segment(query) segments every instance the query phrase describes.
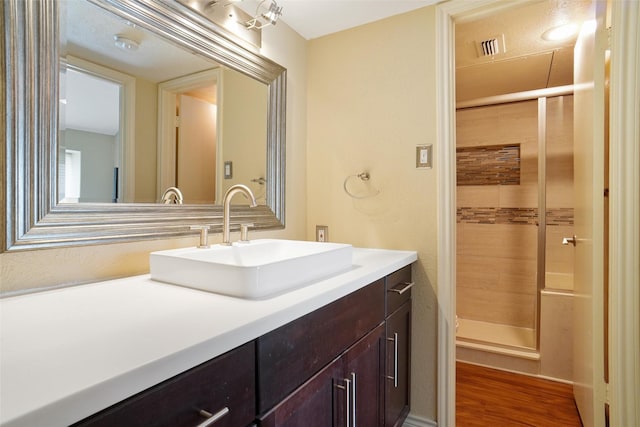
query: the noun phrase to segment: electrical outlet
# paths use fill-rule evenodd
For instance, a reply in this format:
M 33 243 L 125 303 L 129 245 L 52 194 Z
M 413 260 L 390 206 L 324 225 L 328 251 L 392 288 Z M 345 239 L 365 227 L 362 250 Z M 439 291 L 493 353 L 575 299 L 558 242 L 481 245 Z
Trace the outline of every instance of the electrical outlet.
M 319 242 L 328 242 L 328 226 L 322 225 L 317 225 L 316 228 L 316 241 Z

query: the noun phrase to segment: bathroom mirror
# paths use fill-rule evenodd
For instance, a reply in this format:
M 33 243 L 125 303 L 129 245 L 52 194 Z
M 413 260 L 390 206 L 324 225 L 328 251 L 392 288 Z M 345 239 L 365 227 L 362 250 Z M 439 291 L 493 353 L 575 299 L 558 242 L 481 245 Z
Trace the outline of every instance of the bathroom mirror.
M 60 168 L 65 153 L 59 141 L 63 130 L 58 122 L 64 102 L 59 75 L 62 63 L 59 59 L 61 51 L 59 41 L 67 36 L 62 33 L 59 19 L 65 0 L 11 0 L 3 2 L 5 76 L 6 86 L 3 107 L 7 122 L 4 132 L 5 146 L 4 167 L 6 190 L 3 195 L 5 235 L 3 251 L 116 242 L 187 235 L 191 224 L 210 224 L 213 232 L 221 231 L 222 209 L 220 205 L 204 204 L 167 205 L 151 203 L 108 203 L 67 203 L 60 196 L 64 180 Z M 88 0 L 93 6 L 116 16 L 129 27 L 159 37 L 174 47 L 187 50 L 201 63 L 210 63 L 206 71 L 221 70 L 259 83 L 264 87 L 266 107 L 265 123 L 259 123 L 266 140 L 257 143 L 265 148 L 262 162 L 266 158 L 264 176 L 253 176 L 263 188 L 263 205 L 252 209 L 240 204 L 232 206 L 232 224 L 251 223 L 255 229 L 271 229 L 284 227 L 285 143 L 285 109 L 286 69 L 254 52 L 254 48 L 215 24 L 201 14 L 173 0 L 154 1 L 144 0 Z M 157 199 L 163 184 L 157 177 L 154 195 L 149 199 Z M 144 159 L 144 150 L 134 149 L 137 160 Z M 74 55 L 73 64 L 78 64 Z
M 232 184 L 247 184 L 260 202 L 265 194 L 268 86 L 264 83 L 167 41 L 153 33 L 89 2 L 59 0 L 59 52 L 61 60 L 58 146 L 58 203 L 161 203 L 164 191 L 171 187 L 179 187 L 185 204 L 219 204 L 225 192 Z M 232 165 L 232 173 L 223 174 L 225 163 Z

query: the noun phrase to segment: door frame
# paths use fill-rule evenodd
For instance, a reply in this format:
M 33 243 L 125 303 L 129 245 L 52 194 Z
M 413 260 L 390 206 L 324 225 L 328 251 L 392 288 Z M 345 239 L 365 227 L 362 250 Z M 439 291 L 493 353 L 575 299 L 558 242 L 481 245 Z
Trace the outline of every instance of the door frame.
M 609 270 L 610 296 L 609 324 L 610 368 L 609 398 L 611 405 L 611 425 L 640 425 L 640 413 L 636 400 L 640 393 L 640 206 L 638 199 L 640 191 L 640 107 L 637 101 L 640 93 L 640 3 L 632 1 L 612 1 L 610 116 L 610 160 L 611 164 L 609 176 L 610 188 Z
M 611 86 L 611 165 L 611 176 L 610 283 L 617 285 L 612 287 L 610 299 L 610 356 L 611 360 L 610 395 L 612 425 L 640 425 L 640 415 L 635 408 L 634 397 L 640 395 L 640 292 L 638 285 L 640 281 L 640 207 L 633 197 L 640 193 L 640 158 L 640 131 L 637 119 L 640 115 L 636 97 L 640 90 L 640 36 L 638 30 L 640 23 L 640 5 L 634 2 L 622 2 L 612 1 L 611 53 L 612 57 Z M 438 313 L 438 355 L 437 402 L 438 426 L 455 426 L 455 351 L 456 276 L 455 129 L 455 23 L 472 16 L 493 13 L 503 8 L 527 2 L 523 0 L 508 2 L 498 0 L 453 0 L 436 6 L 436 70 L 438 115 L 436 119 L 438 145 L 437 150 L 438 203 L 437 274 L 439 308 Z
M 176 95 L 191 90 L 215 83 L 217 84 L 217 103 L 221 98 L 221 82 L 222 76 L 219 68 L 214 68 L 163 82 L 158 85 L 158 117 L 157 140 L 157 184 L 156 197 L 158 202 L 163 193 L 166 189 L 175 185 L 176 109 Z M 216 160 L 222 157 L 219 151 L 221 130 L 221 108 L 217 108 Z M 219 193 L 218 180 L 216 178 L 216 197 Z M 216 164 L 216 175 L 220 169 L 218 164 Z

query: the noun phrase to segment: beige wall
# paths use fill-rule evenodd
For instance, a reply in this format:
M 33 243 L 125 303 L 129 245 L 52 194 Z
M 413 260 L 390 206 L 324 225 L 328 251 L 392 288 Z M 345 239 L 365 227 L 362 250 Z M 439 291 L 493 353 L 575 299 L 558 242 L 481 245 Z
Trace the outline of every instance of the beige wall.
M 419 259 L 413 271 L 416 285 L 413 295 L 412 414 L 431 419 L 436 418 L 436 320 L 438 308 L 436 298 L 436 169 L 415 169 L 415 146 L 423 144 L 434 144 L 434 150 L 438 149 L 435 131 L 436 104 L 435 63 L 435 7 L 428 7 L 419 10 L 311 41 L 309 45 L 308 76 L 307 238 L 313 240 L 316 224 L 328 225 L 330 241 L 345 242 L 361 247 L 417 250 Z M 348 176 L 365 170 L 371 173 L 371 185 L 381 191 L 376 197 L 359 200 L 350 198 L 343 190 L 343 181 Z
M 0 254 L 0 291 L 5 292 L 103 280 L 110 278 L 147 273 L 149 269 L 148 255 L 150 251 L 193 245 L 197 243 L 196 235 L 188 238 L 146 241 L 130 243 L 31 251 Z M 268 27 L 263 32 L 263 53 L 288 69 L 287 112 L 287 160 L 286 229 L 269 232 L 252 232 L 256 238 L 270 237 L 281 238 L 304 239 L 306 211 L 304 191 L 305 174 L 306 138 L 305 108 L 306 102 L 306 41 L 280 21 L 277 26 Z M 212 241 L 221 241 L 220 235 L 214 235 Z
M 158 85 L 137 77 L 136 83 L 135 140 L 135 194 L 127 197 L 129 202 L 133 200 L 138 203 L 155 203 L 161 196 L 156 194 L 157 181 L 156 177 L 157 171 L 157 135 L 158 113 L 157 109 Z

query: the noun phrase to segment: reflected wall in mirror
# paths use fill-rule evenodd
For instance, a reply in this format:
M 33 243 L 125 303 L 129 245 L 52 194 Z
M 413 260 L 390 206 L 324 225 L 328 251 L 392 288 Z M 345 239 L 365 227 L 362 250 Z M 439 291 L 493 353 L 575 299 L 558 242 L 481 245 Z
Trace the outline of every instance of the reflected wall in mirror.
M 174 45 L 144 28 L 86 1 L 60 1 L 60 53 L 61 57 L 58 155 L 59 203 L 98 202 L 105 203 L 162 203 L 161 196 L 167 188 L 176 187 L 181 190 L 186 204 L 218 204 L 227 187 L 235 183 L 246 183 L 257 195 L 265 192 L 266 158 L 268 86 L 239 72 Z M 234 164 L 234 178 L 227 178 L 222 174 L 224 161 Z
M 261 201 L 259 208 L 249 209 L 241 200 L 232 209 L 232 224 L 251 222 L 258 230 L 284 227 L 285 121 L 286 69 L 254 52 L 254 48 L 213 23 L 204 16 L 174 0 L 6 0 L 1 7 L 6 65 L 3 109 L 6 117 L 3 152 L 5 190 L 3 194 L 5 236 L 2 251 L 127 241 L 192 234 L 189 225 L 210 224 L 214 233 L 221 230 L 222 208 L 214 204 L 229 185 L 240 182 L 251 186 Z M 175 127 L 176 115 L 192 109 L 204 111 L 210 130 L 201 132 L 200 125 L 188 125 L 180 131 Z M 159 205 L 163 190 L 175 186 L 187 188 L 183 205 Z M 163 68 L 142 55 L 148 46 L 155 44 L 172 66 Z M 103 103 L 110 97 L 112 106 L 100 105 L 92 119 L 87 104 L 76 104 L 80 93 Z M 187 129 L 201 139 L 196 143 L 208 152 L 189 147 Z M 115 53 L 107 56 L 94 38 L 101 38 Z M 85 84 L 101 85 L 101 93 L 87 91 Z M 74 24 L 84 21 L 93 31 L 89 34 Z M 86 17 L 100 14 L 105 21 L 101 24 Z M 111 34 L 100 33 L 100 28 L 108 28 Z M 126 49 L 116 49 L 116 41 Z M 132 42 L 113 37 L 123 36 Z

